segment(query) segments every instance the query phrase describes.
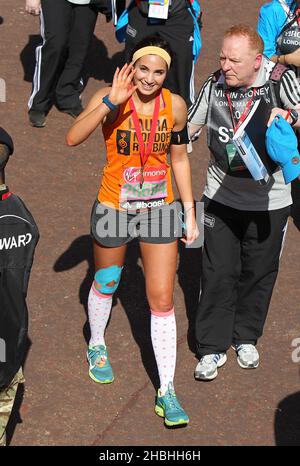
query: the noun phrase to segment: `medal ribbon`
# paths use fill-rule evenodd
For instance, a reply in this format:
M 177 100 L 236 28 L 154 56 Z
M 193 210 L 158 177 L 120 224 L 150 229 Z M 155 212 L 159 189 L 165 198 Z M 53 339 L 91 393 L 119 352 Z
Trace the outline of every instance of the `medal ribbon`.
M 233 105 L 230 97 L 230 93 L 227 89 L 226 92 L 225 92 L 229 107 L 232 122 L 234 131 L 234 134 L 245 120 L 249 112 L 253 99 L 256 88 L 253 88 L 253 93 L 251 97 L 248 102 L 247 102 L 243 112 L 240 117 L 236 124 L 236 122 L 235 122 Z
M 154 111 L 153 112 L 150 132 L 149 141 L 146 147 L 143 139 L 139 121 L 135 105 L 131 96 L 129 103 L 130 108 L 132 112 L 132 116 L 133 122 L 137 137 L 139 145 L 140 154 L 141 162 L 141 188 L 143 183 L 143 174 L 145 166 L 152 149 L 153 144 L 156 131 L 159 112 L 160 102 L 160 92 L 155 99 Z

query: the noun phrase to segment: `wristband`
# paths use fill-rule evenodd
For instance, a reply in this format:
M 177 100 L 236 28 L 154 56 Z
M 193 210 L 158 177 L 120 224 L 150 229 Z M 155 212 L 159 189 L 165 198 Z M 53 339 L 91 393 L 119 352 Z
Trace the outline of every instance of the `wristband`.
M 288 112 L 289 115 L 287 115 L 291 118 L 292 122 L 291 123 L 290 122 L 291 126 L 293 126 L 297 123 L 299 116 L 297 110 L 293 109 L 289 109 Z
M 109 96 L 107 93 L 107 95 L 103 97 L 102 102 L 111 110 L 116 110 L 118 107 L 119 106 L 114 104 L 109 100 Z
M 285 117 L 285 119 L 287 122 L 291 114 L 291 109 L 289 109 L 288 108 L 287 113 Z

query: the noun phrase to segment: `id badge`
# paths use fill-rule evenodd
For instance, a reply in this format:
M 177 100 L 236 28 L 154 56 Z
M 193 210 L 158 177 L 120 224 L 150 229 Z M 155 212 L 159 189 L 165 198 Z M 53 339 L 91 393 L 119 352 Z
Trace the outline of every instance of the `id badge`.
M 168 13 L 170 0 L 149 0 L 149 7 L 148 16 L 149 18 L 162 19 L 167 19 L 168 17 Z
M 226 150 L 228 161 L 229 166 L 232 171 L 241 171 L 246 169 L 246 167 L 242 159 L 238 153 L 233 143 L 230 143 L 226 144 Z

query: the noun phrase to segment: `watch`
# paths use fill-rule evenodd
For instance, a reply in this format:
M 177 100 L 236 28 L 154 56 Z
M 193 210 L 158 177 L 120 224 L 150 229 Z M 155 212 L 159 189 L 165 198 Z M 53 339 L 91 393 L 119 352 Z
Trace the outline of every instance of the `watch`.
M 290 109 L 290 116 L 292 120 L 291 125 L 291 126 L 295 126 L 294 125 L 298 120 L 298 115 L 299 117 L 297 110 L 293 109 Z
M 107 93 L 107 95 L 103 97 L 102 102 L 111 110 L 116 110 L 118 107 L 119 106 L 114 104 L 109 100 L 109 96 Z

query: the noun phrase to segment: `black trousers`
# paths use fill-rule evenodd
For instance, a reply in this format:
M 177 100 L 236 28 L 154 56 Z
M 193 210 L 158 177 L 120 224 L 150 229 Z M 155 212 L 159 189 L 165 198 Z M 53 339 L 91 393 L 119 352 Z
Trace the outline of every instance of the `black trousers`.
M 48 113 L 54 102 L 60 110 L 72 109 L 80 104 L 80 93 L 82 89 L 81 75 L 97 19 L 97 11 L 89 6 L 74 5 L 66 0 L 41 0 L 41 35 L 44 43 L 36 48 L 36 65 L 31 96 L 28 105 L 30 109 Z
M 204 197 L 205 211 L 205 236 L 203 252 L 203 268 L 201 293 L 196 318 L 196 332 L 197 352 L 200 357 L 207 354 L 225 352 L 231 344 L 246 343 L 256 344 L 257 339 L 262 335 L 270 301 L 278 272 L 280 256 L 290 208 L 288 207 L 271 211 L 240 211 L 210 200 Z
M 174 55 L 172 63 L 166 80 L 164 86 L 174 93 L 181 95 L 185 99 L 188 108 L 194 100 L 194 75 L 193 56 L 192 52 L 193 42 L 190 38 L 193 38 L 194 23 L 190 13 L 185 9 L 163 21 L 159 24 L 150 24 L 148 18 L 142 14 L 138 8 L 135 6 L 129 10 L 129 20 L 126 32 L 125 49 L 126 60 L 128 63 L 131 57 L 131 53 L 136 44 L 147 36 L 158 33 L 165 40 L 169 43 Z

